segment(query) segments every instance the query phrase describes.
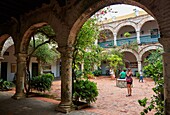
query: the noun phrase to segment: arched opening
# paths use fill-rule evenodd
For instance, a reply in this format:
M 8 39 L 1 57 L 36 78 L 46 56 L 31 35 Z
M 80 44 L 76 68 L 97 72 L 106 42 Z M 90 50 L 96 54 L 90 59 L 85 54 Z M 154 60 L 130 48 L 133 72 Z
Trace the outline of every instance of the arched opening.
M 111 30 L 107 29 L 100 31 L 99 40 L 99 42 L 108 40 L 112 40 L 113 38 L 113 34 Z
M 141 42 L 141 44 L 156 43 L 158 42 L 158 38 L 160 37 L 160 33 L 158 25 L 156 21 L 154 20 L 148 20 L 150 21 L 146 21 L 142 26 L 140 31 L 141 33 L 141 38 L 140 36 Z
M 135 42 L 136 38 L 135 35 L 136 37 L 136 32 L 134 27 L 130 25 L 129 26 L 127 25 L 122 27 L 121 27 L 118 32 L 117 37 L 117 45 L 120 46 L 126 44 L 132 44 L 130 43 Z
M 136 76 L 136 72 L 138 72 L 138 68 L 137 59 L 135 55 L 133 53 L 129 52 L 123 52 L 123 60 L 125 64 L 126 69 L 127 68 L 131 68 L 134 76 L 135 74 Z
M 117 41 L 125 39 L 126 38 L 122 35 L 126 32 L 129 32 L 131 34 L 132 38 L 134 38 L 137 42 L 136 38 L 137 40 L 137 36 L 138 36 L 139 39 L 139 36 L 137 34 L 137 30 L 138 32 L 139 30 L 137 23 L 137 22 L 134 21 L 133 25 L 130 25 L 128 22 L 127 25 L 120 26 L 120 29 L 116 29 L 120 31 L 117 32 Z M 132 68 L 133 74 L 135 75 L 138 71 L 138 61 L 140 61 L 137 56 L 136 57 L 133 53 L 129 52 L 124 52 L 123 55 L 124 53 L 124 58 L 123 56 L 125 63 L 126 61 L 126 67 L 131 68 Z M 105 26 L 113 26 L 113 27 L 114 29 L 112 30 L 117 30 L 114 28 L 117 28 L 115 27 L 119 25 L 114 26 L 115 25 L 110 25 L 113 23 L 109 22 L 105 24 L 107 25 Z M 107 63 L 105 62 L 103 62 L 103 64 L 102 68 L 105 68 L 107 67 Z M 102 72 L 106 74 L 107 73 L 106 71 L 108 70 L 104 69 L 106 70 L 102 69 L 104 70 Z M 74 25 L 72 29 L 74 29 L 75 31 Z M 78 24 L 78 23 L 75 23 L 75 25 Z M 120 46 L 119 44 L 116 45 Z M 91 9 L 92 11 L 94 10 L 92 9 Z M 125 43 L 125 41 L 122 42 Z M 82 21 L 83 23 L 83 20 L 80 21 Z M 89 14 L 88 12 L 87 14 Z M 137 15 L 136 13 L 135 15 Z M 131 20 L 133 20 L 132 18 Z M 78 22 L 80 23 L 82 22 L 80 22 Z M 117 23 L 119 23 L 118 21 Z M 129 42 L 131 42 L 130 40 Z M 79 21 L 81 20 L 78 20 Z

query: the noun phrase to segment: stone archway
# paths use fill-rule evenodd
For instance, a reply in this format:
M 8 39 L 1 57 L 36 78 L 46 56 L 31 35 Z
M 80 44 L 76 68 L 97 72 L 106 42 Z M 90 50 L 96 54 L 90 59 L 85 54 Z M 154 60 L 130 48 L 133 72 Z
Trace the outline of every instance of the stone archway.
M 149 51 L 150 50 L 155 50 L 160 48 L 160 49 L 164 48 L 159 44 L 154 44 L 156 45 L 148 45 L 142 48 L 139 52 L 139 59 L 142 59 L 142 57 L 144 53 Z
M 76 36 L 81 27 L 88 18 L 97 11 L 102 8 L 109 5 L 114 4 L 125 4 L 134 5 L 144 9 L 146 11 L 154 17 L 157 21 L 160 28 L 161 33 L 161 37 L 160 41 L 161 43 L 164 47 L 165 53 L 163 54 L 164 60 L 164 66 L 165 88 L 165 114 L 170 115 L 170 110 L 167 108 L 170 108 L 170 87 L 168 84 L 170 81 L 169 77 L 170 73 L 170 59 L 169 61 L 170 53 L 170 39 L 169 41 L 170 35 L 170 24 L 169 26 L 170 21 L 169 19 L 170 15 L 169 8 L 170 4 L 170 0 L 160 0 L 162 1 L 154 0 L 149 1 L 147 0 L 99 0 L 81 0 L 77 1 L 75 0 L 67 2 L 65 1 L 61 2 L 61 1 L 50 0 L 52 1 L 48 4 L 45 4 L 40 8 L 35 9 L 35 7 L 33 8 L 29 11 L 28 10 L 17 15 L 19 23 L 17 29 L 16 33 L 11 32 L 12 38 L 14 33 L 15 34 L 14 39 L 15 37 L 14 43 L 16 41 L 20 41 L 22 36 L 29 27 L 34 24 L 37 23 L 42 22 L 47 20 L 43 18 L 50 16 L 48 17 L 49 20 L 53 22 L 54 22 L 52 26 L 55 27 L 60 26 L 54 31 L 57 32 L 57 37 L 60 43 L 60 47 L 61 51 L 66 51 L 68 52 L 64 54 L 70 59 L 70 54 L 68 57 L 67 53 L 71 54 L 72 44 L 74 44 L 75 40 L 76 40 Z M 18 44 L 16 44 L 17 49 L 21 50 L 22 53 L 26 51 L 26 49 L 21 49 L 20 46 L 20 42 L 18 46 Z M 22 28 L 22 27 L 26 24 L 30 25 L 25 27 L 27 28 Z M 30 20 L 30 15 L 32 12 L 32 17 L 36 17 L 31 19 Z M 59 23 L 55 23 L 55 22 L 56 18 L 57 19 Z M 3 30 L 1 29 L 8 26 L 4 26 L 0 29 Z M 49 14 L 46 14 L 47 11 L 49 11 Z M 22 33 L 19 36 L 18 33 Z M 38 17 L 40 16 L 40 13 L 42 17 Z M 38 21 L 38 18 L 42 18 L 40 19 Z M 16 28 L 12 28 L 15 30 Z M 25 56 L 21 54 L 23 57 Z M 37 13 L 34 12 L 37 11 Z M 65 66 L 67 65 L 66 63 Z

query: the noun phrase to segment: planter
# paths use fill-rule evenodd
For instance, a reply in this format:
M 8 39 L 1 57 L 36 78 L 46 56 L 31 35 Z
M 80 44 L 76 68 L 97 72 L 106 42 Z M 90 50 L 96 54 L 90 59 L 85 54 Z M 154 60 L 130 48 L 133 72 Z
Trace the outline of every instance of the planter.
M 87 104 L 89 103 L 83 102 L 78 101 L 77 104 L 74 100 L 73 103 L 75 107 L 76 110 L 78 110 L 89 107 L 91 105 Z

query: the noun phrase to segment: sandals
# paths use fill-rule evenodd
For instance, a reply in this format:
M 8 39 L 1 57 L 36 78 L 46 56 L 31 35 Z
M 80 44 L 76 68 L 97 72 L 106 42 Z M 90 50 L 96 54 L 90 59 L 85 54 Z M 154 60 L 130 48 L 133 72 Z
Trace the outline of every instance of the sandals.
M 133 96 L 131 95 L 126 95 L 126 97 Z

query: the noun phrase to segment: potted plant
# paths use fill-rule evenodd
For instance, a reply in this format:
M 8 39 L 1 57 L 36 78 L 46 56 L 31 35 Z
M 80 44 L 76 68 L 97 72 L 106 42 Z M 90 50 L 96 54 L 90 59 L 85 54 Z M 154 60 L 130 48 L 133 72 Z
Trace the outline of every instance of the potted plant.
M 128 32 L 125 32 L 124 35 L 124 37 L 130 37 L 132 35 Z
M 74 83 L 73 98 L 74 101 L 73 102 L 75 106 L 76 109 L 79 109 L 89 106 L 89 104 L 96 101 L 97 100 L 98 92 L 97 88 L 97 84 L 91 81 L 90 81 L 87 79 L 83 80 L 85 79 L 78 79 L 80 80 L 76 80 Z

